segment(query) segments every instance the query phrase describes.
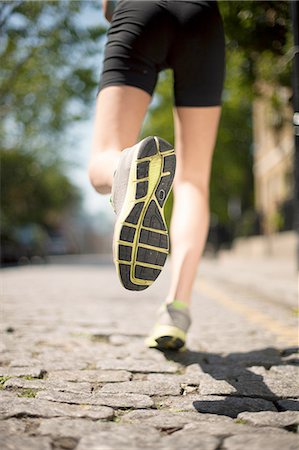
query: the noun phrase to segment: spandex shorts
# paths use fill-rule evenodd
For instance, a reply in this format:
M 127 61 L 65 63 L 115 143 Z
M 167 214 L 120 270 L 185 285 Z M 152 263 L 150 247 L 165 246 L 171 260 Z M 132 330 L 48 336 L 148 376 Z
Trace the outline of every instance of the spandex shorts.
M 119 0 L 113 14 L 105 50 L 103 67 L 99 90 L 107 86 L 126 85 L 137 87 L 152 95 L 156 84 L 159 71 L 169 68 L 173 70 L 174 88 L 174 98 L 176 106 L 213 106 L 220 105 L 223 86 L 225 67 L 225 42 L 222 21 L 216 1 L 186 0 Z

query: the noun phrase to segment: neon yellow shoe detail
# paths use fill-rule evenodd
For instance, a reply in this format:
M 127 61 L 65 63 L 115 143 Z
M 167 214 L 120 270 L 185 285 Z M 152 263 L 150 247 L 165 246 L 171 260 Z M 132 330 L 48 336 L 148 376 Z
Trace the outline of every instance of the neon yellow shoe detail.
M 158 320 L 152 332 L 145 342 L 146 347 L 157 348 L 161 350 L 185 350 L 186 335 L 191 323 L 189 310 L 185 303 L 176 300 L 171 303 L 162 305 L 158 312 Z

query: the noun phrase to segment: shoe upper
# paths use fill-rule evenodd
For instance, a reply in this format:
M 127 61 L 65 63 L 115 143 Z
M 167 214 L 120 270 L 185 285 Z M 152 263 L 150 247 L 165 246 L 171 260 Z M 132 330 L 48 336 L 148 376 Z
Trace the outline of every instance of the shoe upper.
M 125 198 L 128 184 L 129 177 L 134 151 L 134 147 L 130 147 L 122 151 L 118 165 L 116 170 L 114 174 L 111 196 L 111 203 L 115 212 L 117 216 L 119 215 Z
M 186 333 L 191 325 L 191 321 L 189 309 L 188 307 L 178 309 L 176 306 L 171 303 L 169 304 L 163 305 L 159 312 L 158 325 L 167 325 L 176 327 L 180 329 Z

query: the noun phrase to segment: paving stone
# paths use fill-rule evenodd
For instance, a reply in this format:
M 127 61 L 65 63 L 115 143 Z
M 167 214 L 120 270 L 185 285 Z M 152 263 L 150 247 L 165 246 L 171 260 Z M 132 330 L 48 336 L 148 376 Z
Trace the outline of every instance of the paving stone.
M 0 436 L 4 436 L 5 434 L 10 435 L 22 433 L 25 431 L 26 426 L 26 422 L 18 419 L 6 419 L 8 420 L 4 420 L 0 421 Z
M 135 341 L 129 342 L 125 347 L 125 348 L 128 352 L 128 358 L 130 359 L 134 359 L 138 360 L 143 359 L 160 362 L 160 363 L 165 364 L 165 355 L 161 352 L 155 349 L 151 349 L 146 347 L 144 343 L 144 338 L 137 341 Z
M 162 445 L 166 448 L 173 450 L 189 449 L 204 450 L 215 450 L 219 447 L 220 443 L 220 439 L 214 436 L 208 435 L 207 433 L 203 433 L 196 430 L 181 430 L 171 434 L 170 436 L 165 436 L 162 440 Z
M 64 381 L 75 382 L 88 382 L 92 383 L 115 382 L 129 381 L 133 375 L 130 372 L 122 370 L 118 371 L 114 370 L 74 370 L 66 371 L 62 370 L 60 371 L 50 372 L 47 377 L 47 381 L 59 381 L 66 382 Z
M 299 411 L 299 400 L 297 399 L 288 399 L 284 400 L 279 400 L 277 403 L 282 410 L 289 411 L 287 410 L 294 411 Z
M 49 358 L 46 352 L 44 356 L 39 354 L 40 360 L 46 372 L 49 372 L 55 370 L 82 370 L 86 369 L 88 365 L 88 361 L 84 359 L 83 361 L 78 358 L 73 352 L 72 357 L 66 358 L 66 354 L 61 352 L 60 354 L 55 356 L 55 358 Z
M 299 388 L 298 377 L 292 375 L 288 376 L 287 374 L 278 375 L 278 373 L 275 375 L 270 375 L 263 378 L 263 383 L 272 393 L 278 397 L 299 397 Z
M 145 424 L 149 426 L 153 426 L 159 429 L 166 430 L 176 428 L 181 428 L 185 425 L 196 421 L 196 426 L 199 426 L 199 422 L 204 422 L 204 427 L 209 423 L 220 423 L 224 428 L 228 426 L 228 424 L 233 423 L 232 419 L 227 417 L 207 414 L 201 414 L 197 412 L 172 412 L 160 410 L 138 410 L 123 414 L 120 419 L 121 423 L 138 423 Z
M 236 397 L 212 396 L 206 396 L 192 395 L 176 397 L 169 396 L 155 401 L 159 408 L 168 408 L 172 410 L 175 409 L 185 411 L 193 411 L 195 410 L 204 413 L 219 414 L 228 416 L 234 418 L 236 418 L 238 414 L 244 411 L 277 411 L 273 403 L 263 399 L 242 398 Z
M 246 423 L 256 426 L 284 427 L 286 427 L 293 425 L 299 425 L 299 413 L 295 411 L 276 412 L 270 411 L 262 411 L 260 412 L 243 412 L 238 415 L 238 419 L 246 420 Z
M 12 435 L 8 436 L 2 435 L 1 438 L 1 450 L 21 450 L 19 449 L 26 450 L 52 450 L 52 447 L 50 439 L 46 437 L 38 437 L 16 436 Z
M 297 379 L 294 374 L 284 373 L 279 371 L 276 373 L 271 373 L 263 367 L 253 367 L 249 369 L 240 368 L 232 370 L 224 366 L 222 369 L 218 368 L 210 374 L 198 372 L 198 377 L 200 381 L 198 392 L 202 395 L 228 395 L 237 394 L 238 396 L 261 397 L 266 399 L 275 400 L 279 398 L 299 396 L 299 391 Z
M 13 359 L 10 361 L 9 367 L 15 367 L 19 368 L 24 367 L 30 367 L 34 366 L 38 367 L 40 365 L 40 361 L 34 358 L 30 357 L 30 355 L 29 355 L 25 358 L 23 354 L 20 357 Z
M 293 382 L 293 380 L 287 379 L 280 379 L 277 377 L 263 377 L 253 376 L 252 378 L 240 376 L 237 380 L 227 380 L 233 385 L 238 396 L 259 397 L 270 400 L 275 400 L 279 398 L 291 397 L 295 396 L 299 394 L 297 386 Z M 216 394 L 221 393 L 214 390 L 212 388 L 210 394 Z
M 243 366 L 257 366 L 270 367 L 274 365 L 281 365 L 281 359 L 280 350 L 273 348 L 267 348 L 260 350 L 255 350 L 243 353 L 239 352 L 235 353 L 231 353 L 225 356 L 225 363 L 230 364 L 234 363 L 235 364 Z
M 36 433 L 43 435 L 49 435 L 55 437 L 73 437 L 78 439 L 89 434 L 100 430 L 103 422 L 96 421 L 85 419 L 51 418 L 53 419 L 42 419 L 39 427 Z
M 0 367 L 0 376 L 3 377 L 19 377 L 26 376 L 36 378 L 41 378 L 45 373 L 45 369 L 40 367 Z
M 285 364 L 286 365 L 273 366 L 270 368 L 269 373 L 272 374 L 286 375 L 288 377 L 292 376 L 296 379 L 298 380 L 299 376 L 299 365 L 295 365 Z
M 139 450 L 143 448 L 151 449 L 155 448 L 159 449 L 159 442 L 161 439 L 159 432 L 155 428 L 139 425 L 126 425 L 111 423 L 102 425 L 102 430 L 83 437 L 76 448 L 76 450 L 112 450 L 128 448 L 134 450 Z
M 204 375 L 201 375 L 199 387 L 198 391 L 200 395 L 228 395 L 233 394 L 237 392 L 237 389 L 228 382 L 224 380 L 215 380 L 212 376 L 207 374 L 202 374 Z
M 201 367 L 197 366 L 199 365 L 194 365 L 193 372 L 196 373 L 196 366 L 198 368 L 197 372 L 203 374 L 208 374 L 215 379 L 220 380 L 224 380 L 235 379 L 241 376 L 246 377 L 252 378 L 251 370 L 254 369 L 254 366 L 249 368 L 232 364 L 222 365 L 210 365 L 206 364 Z M 258 370 L 262 369 L 266 373 L 264 367 L 258 367 Z M 189 366 L 185 372 L 188 373 Z
M 211 420 L 207 421 L 204 416 L 207 416 L 204 414 L 198 415 L 202 416 L 197 422 L 194 421 L 185 425 L 183 430 L 195 430 L 199 432 L 207 433 L 221 438 L 227 437 L 231 435 L 249 433 L 254 434 L 259 433 L 263 433 L 270 434 L 268 433 L 288 434 L 288 431 L 279 428 L 271 427 L 256 427 L 249 425 L 247 425 L 240 421 L 230 419 L 229 423 L 225 421 L 223 416 L 209 415 L 212 416 L 221 417 L 223 420 L 214 421 Z
M 229 437 L 223 442 L 222 446 L 223 450 L 279 450 L 283 449 L 290 450 L 298 450 L 298 437 L 292 433 L 284 434 L 273 433 L 263 434 L 249 434 L 246 433 L 242 434 Z
M 198 386 L 202 378 L 202 374 L 194 373 L 195 374 L 189 373 L 185 373 L 180 375 L 178 374 L 167 374 L 152 373 L 148 374 L 134 374 L 133 380 L 141 380 L 141 379 L 149 381 L 153 383 L 159 383 L 163 381 L 172 382 L 170 383 L 175 383 Z
M 77 383 L 73 382 L 63 382 L 59 381 L 53 382 L 46 380 L 41 380 L 37 379 L 33 380 L 28 380 L 20 378 L 11 378 L 4 383 L 4 388 L 6 389 L 21 388 L 25 389 L 42 390 L 51 389 L 60 391 L 64 392 L 77 393 L 84 393 L 88 394 L 91 393 L 91 384 L 84 382 Z
M 169 395 L 181 395 L 181 389 L 180 384 L 166 381 L 160 381 L 160 383 L 155 384 L 150 381 L 127 381 L 129 382 L 115 383 L 108 383 L 103 386 L 99 391 L 101 393 L 123 393 L 121 392 L 132 393 L 143 394 L 151 396 L 156 395 L 160 396 Z
M 125 393 L 121 394 L 107 394 L 95 393 L 91 395 L 81 394 L 71 394 L 66 392 L 50 391 L 41 391 L 37 394 L 36 398 L 43 399 L 55 402 L 59 402 L 73 404 L 98 405 L 110 406 L 114 408 L 145 408 L 153 406 L 153 402 L 150 397 L 146 395 Z
M 121 346 L 126 344 L 130 344 L 132 337 L 127 335 L 113 334 L 109 337 L 109 342 L 113 345 L 117 346 Z
M 87 405 L 81 406 L 83 405 L 58 404 L 48 401 L 35 398 L 20 398 L 16 397 L 14 398 L 10 397 L 8 400 L 0 402 L 0 419 L 7 419 L 13 417 L 83 417 L 94 419 L 108 420 L 112 418 L 114 414 L 113 409 L 105 406 L 99 407 Z
M 162 363 L 149 360 L 142 359 L 138 360 L 134 359 L 109 359 L 104 359 L 96 363 L 96 368 L 103 370 L 126 370 L 130 372 L 151 373 L 151 372 L 162 373 L 174 373 L 178 370 L 178 366 L 170 362 L 166 362 Z

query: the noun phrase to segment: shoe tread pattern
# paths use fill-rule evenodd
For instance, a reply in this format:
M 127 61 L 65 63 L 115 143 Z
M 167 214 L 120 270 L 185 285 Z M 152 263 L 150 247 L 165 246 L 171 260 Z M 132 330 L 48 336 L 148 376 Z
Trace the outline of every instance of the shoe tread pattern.
M 120 237 L 121 241 L 127 242 L 128 246 L 119 244 L 118 251 L 120 277 L 125 288 L 131 290 L 144 290 L 158 277 L 165 263 L 169 247 L 169 238 L 162 214 L 162 210 L 172 185 L 174 176 L 176 159 L 172 146 L 165 141 L 159 138 L 159 150 L 157 147 L 157 141 L 152 136 L 144 140 L 138 151 L 136 171 L 136 182 L 135 200 L 140 200 L 148 194 L 148 181 L 144 179 L 148 177 L 150 165 L 150 157 L 160 152 L 163 158 L 161 171 L 161 175 L 156 188 L 152 194 L 149 204 L 143 201 L 135 203 L 122 228 Z M 146 281 L 146 284 L 138 284 L 138 280 Z M 134 280 L 132 280 L 131 265 L 133 269 Z M 138 162 L 144 158 L 149 158 L 149 160 Z M 125 261 L 129 264 L 122 264 L 121 261 Z M 136 248 L 135 253 L 133 253 L 133 248 Z M 150 247 L 143 247 L 142 244 Z M 132 227 L 127 225 L 132 223 Z M 144 228 L 150 228 L 150 230 Z

